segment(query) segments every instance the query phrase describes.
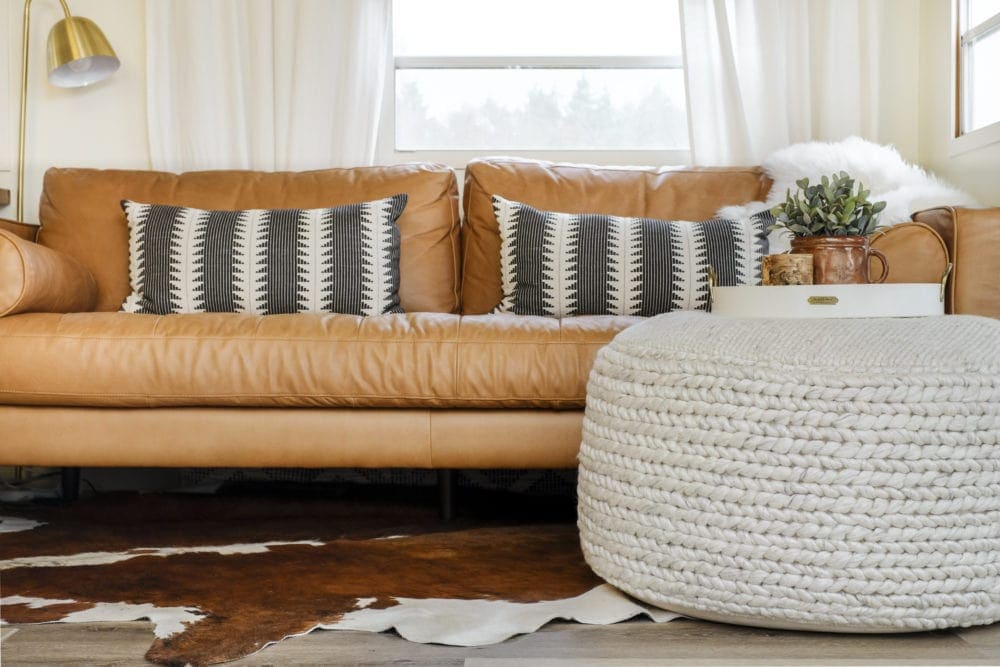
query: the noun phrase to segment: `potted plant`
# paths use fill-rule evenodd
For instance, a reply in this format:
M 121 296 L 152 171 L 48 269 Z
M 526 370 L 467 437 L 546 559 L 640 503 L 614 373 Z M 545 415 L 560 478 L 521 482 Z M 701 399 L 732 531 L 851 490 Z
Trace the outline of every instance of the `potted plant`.
M 882 262 L 882 274 L 876 282 L 884 282 L 888 274 L 888 265 L 882 253 L 870 247 L 869 236 L 877 230 L 879 217 L 886 205 L 885 201 L 871 202 L 868 198 L 870 192 L 848 174 L 842 171 L 822 178 L 819 183 L 812 185 L 807 177 L 796 182 L 798 189 L 794 194 L 788 190 L 785 202 L 771 209 L 776 221 L 770 229 L 785 229 L 792 235 L 791 252 L 813 255 L 814 284 L 870 283 L 869 262 L 872 254 Z

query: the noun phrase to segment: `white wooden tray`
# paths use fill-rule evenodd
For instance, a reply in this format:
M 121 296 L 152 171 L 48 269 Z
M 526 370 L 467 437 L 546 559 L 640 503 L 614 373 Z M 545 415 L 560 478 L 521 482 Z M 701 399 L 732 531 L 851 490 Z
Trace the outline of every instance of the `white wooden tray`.
M 712 313 L 720 315 L 751 318 L 845 318 L 934 316 L 944 314 L 944 304 L 940 283 L 898 283 L 894 284 L 850 285 L 829 285 L 714 287 L 712 291 Z

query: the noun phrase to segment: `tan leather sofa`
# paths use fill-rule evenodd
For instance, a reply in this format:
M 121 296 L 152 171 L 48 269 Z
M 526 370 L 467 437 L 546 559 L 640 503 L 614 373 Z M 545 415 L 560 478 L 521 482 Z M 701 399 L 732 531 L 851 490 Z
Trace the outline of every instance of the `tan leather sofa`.
M 587 376 L 596 350 L 637 318 L 598 316 L 564 319 L 488 314 L 500 299 L 499 238 L 489 196 L 498 194 L 548 209 L 697 220 L 711 217 L 720 206 L 764 198 L 771 184 L 759 169 L 649 169 L 588 167 L 490 158 L 467 166 L 462 224 L 455 173 L 445 166 L 424 164 L 293 173 L 208 172 L 177 175 L 153 172 L 52 169 L 46 174 L 38 227 L 0 222 L 0 343 L 0 465 L 85 466 L 228 466 L 493 468 L 574 467 L 579 442 Z M 206 208 L 321 207 L 381 197 L 407 191 L 410 200 L 401 218 L 401 298 L 406 314 L 363 318 L 346 315 L 135 315 L 115 312 L 128 292 L 127 226 L 118 202 L 123 198 Z M 935 282 L 950 258 L 956 265 L 948 294 L 953 311 L 1000 317 L 1000 211 L 940 209 L 916 216 L 920 222 L 893 228 L 875 242 L 890 258 L 891 280 Z

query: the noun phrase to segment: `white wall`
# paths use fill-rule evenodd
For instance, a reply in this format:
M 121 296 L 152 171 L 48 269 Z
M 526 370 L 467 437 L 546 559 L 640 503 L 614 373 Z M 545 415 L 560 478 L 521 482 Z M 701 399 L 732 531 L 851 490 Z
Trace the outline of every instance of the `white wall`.
M 951 0 L 921 0 L 920 103 L 920 146 L 919 159 L 922 165 L 953 184 L 966 190 L 975 196 L 985 205 L 1000 205 L 1000 143 L 995 143 L 955 156 L 950 155 L 953 130 L 952 105 L 953 88 L 952 75 Z
M 919 119 L 916 111 L 919 99 L 919 82 L 920 74 L 918 66 L 921 45 L 919 35 L 920 19 L 919 4 L 911 0 L 884 0 L 888 6 L 887 11 L 892 20 L 885 27 L 882 37 L 879 67 L 882 89 L 890 92 L 879 100 L 877 141 L 893 144 L 905 159 L 916 162 L 919 158 Z
M 46 78 L 46 43 L 49 30 L 63 15 L 58 0 L 34 0 L 32 5 L 30 45 L 24 218 L 36 223 L 43 171 L 52 166 L 83 166 L 103 168 L 150 168 L 146 128 L 144 3 L 140 0 L 68 0 L 72 14 L 92 18 L 105 33 L 122 62 L 121 69 L 112 77 L 91 87 L 79 89 L 61 89 L 48 85 Z M 1 0 L 0 20 L 5 19 L 9 60 L 6 81 L 7 130 L 2 152 L 10 158 L 0 161 L 0 187 L 11 189 L 12 205 L 0 209 L 0 217 L 13 218 L 15 214 L 16 163 L 18 110 L 20 83 L 22 0 Z M 0 60 L 0 78 L 5 74 Z

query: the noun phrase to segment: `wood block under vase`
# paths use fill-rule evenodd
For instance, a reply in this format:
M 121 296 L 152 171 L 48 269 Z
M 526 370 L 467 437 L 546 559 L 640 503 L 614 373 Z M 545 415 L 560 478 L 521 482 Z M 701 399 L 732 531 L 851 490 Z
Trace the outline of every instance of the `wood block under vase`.
M 811 255 L 805 254 L 786 254 L 766 255 L 762 261 L 762 284 L 766 286 L 793 285 L 813 285 L 813 259 Z

